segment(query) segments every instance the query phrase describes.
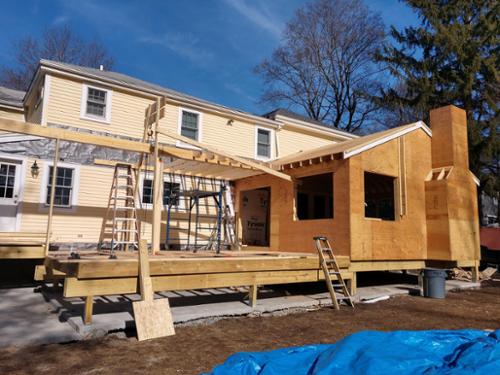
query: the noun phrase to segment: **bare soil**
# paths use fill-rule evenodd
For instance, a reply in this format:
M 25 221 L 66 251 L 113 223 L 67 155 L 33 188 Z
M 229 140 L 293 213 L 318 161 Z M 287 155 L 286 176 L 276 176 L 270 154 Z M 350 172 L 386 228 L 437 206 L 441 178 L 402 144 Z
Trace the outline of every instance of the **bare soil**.
M 408 296 L 395 298 L 374 304 L 359 304 L 354 311 L 344 306 L 339 312 L 328 308 L 315 311 L 280 316 L 233 318 L 221 320 L 209 325 L 178 327 L 175 336 L 138 343 L 135 338 L 108 337 L 65 344 L 5 349 L 0 351 L 0 374 L 43 374 L 48 373 L 91 374 L 197 374 L 209 370 L 226 359 L 230 354 L 240 351 L 258 351 L 316 343 L 332 343 L 352 333 L 362 330 L 383 330 L 461 329 L 465 328 L 492 329 L 500 328 L 500 282 L 487 282 L 482 289 L 451 293 L 443 300 L 430 299 Z

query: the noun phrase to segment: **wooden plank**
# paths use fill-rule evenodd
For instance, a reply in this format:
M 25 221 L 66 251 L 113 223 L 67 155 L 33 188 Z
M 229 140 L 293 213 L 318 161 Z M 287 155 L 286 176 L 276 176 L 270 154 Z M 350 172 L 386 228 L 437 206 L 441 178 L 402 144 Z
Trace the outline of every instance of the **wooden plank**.
M 149 153 L 151 150 L 151 146 L 145 143 L 117 138 L 108 136 L 104 136 L 74 131 L 58 128 L 46 127 L 36 124 L 2 118 L 0 120 L 0 130 L 7 131 L 13 133 L 17 133 L 41 137 L 86 144 L 90 144 L 99 146 L 128 151 Z
M 149 272 L 149 263 L 147 247 L 147 240 L 141 240 L 139 244 L 139 281 L 141 297 L 142 300 L 133 302 L 134 319 L 136 324 L 137 337 L 139 341 L 173 335 L 175 334 L 171 312 L 167 298 L 154 300 L 151 278 Z
M 268 258 L 264 257 L 244 258 L 232 258 L 178 259 L 150 259 L 150 265 L 151 275 L 163 275 L 196 274 L 212 273 L 287 270 L 319 269 L 319 262 L 316 256 L 302 258 L 294 257 Z M 137 276 L 137 260 L 131 259 L 73 260 L 54 260 L 50 267 L 69 273 L 68 275 L 83 279 L 94 278 Z M 337 257 L 340 268 L 347 268 L 349 264 L 349 257 Z
M 184 275 L 162 276 L 152 277 L 153 291 L 165 291 L 214 288 L 251 285 L 269 285 L 308 282 L 313 282 L 324 279 L 324 275 L 318 270 L 288 270 L 284 271 L 272 271 L 204 274 L 194 275 Z M 82 280 L 72 277 L 65 278 L 64 289 L 64 297 L 79 297 L 89 295 L 105 295 L 128 294 L 138 293 L 138 283 L 137 278 L 133 277 L 121 278 L 87 279 Z M 348 279 L 352 278 L 352 272 L 342 272 L 344 279 Z
M 377 271 L 402 270 L 420 269 L 425 268 L 425 260 L 395 260 L 393 261 L 352 261 L 348 270 L 354 272 Z
M 35 267 L 34 280 L 37 281 L 48 281 L 61 280 L 65 278 L 65 273 L 49 268 L 48 268 L 43 265 L 37 265 Z
M 52 225 L 53 214 L 54 206 L 55 192 L 57 172 L 58 158 L 59 160 L 60 139 L 57 137 L 55 145 L 55 151 L 53 163 L 52 168 L 53 168 L 53 172 L 51 180 L 51 184 L 49 208 L 48 216 L 47 221 L 45 243 L 45 255 L 47 256 L 49 251 L 50 241 L 50 237 Z
M 158 251 L 160 251 L 161 219 L 161 215 L 163 206 L 163 189 L 162 162 L 159 155 L 159 143 L 158 130 L 160 117 L 159 116 L 160 114 L 158 110 L 156 113 L 156 119 L 154 131 L 154 151 L 153 155 L 154 167 L 153 196 L 153 206 L 152 229 L 152 253 L 154 254 Z M 158 109 L 160 105 L 160 101 L 158 97 L 156 103 Z
M 8 245 L 0 244 L 0 259 L 43 259 L 45 256 L 45 248 L 43 244 L 37 246 L 27 245 Z
M 84 324 L 87 325 L 91 324 L 92 322 L 93 308 L 93 296 L 86 296 L 85 298 L 84 317 Z
M 292 178 L 288 175 L 271 168 L 265 165 L 254 162 L 248 159 L 237 157 L 239 156 L 232 155 L 224 151 L 217 149 L 214 147 L 198 142 L 186 137 L 178 135 L 174 133 L 167 131 L 161 131 L 159 133 L 169 137 L 191 145 L 225 157 L 234 161 L 251 167 L 271 175 L 278 177 L 287 181 L 292 181 Z

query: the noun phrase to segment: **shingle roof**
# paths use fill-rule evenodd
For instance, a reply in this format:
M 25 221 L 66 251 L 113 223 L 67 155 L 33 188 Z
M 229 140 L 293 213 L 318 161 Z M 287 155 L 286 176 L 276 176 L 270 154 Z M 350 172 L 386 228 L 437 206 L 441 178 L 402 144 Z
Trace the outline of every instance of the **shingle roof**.
M 25 95 L 24 91 L 15 90 L 0 86 L 0 105 L 6 105 L 14 107 L 23 108 L 23 99 Z
M 322 126 L 330 130 L 335 130 L 335 132 L 351 136 L 351 137 L 355 135 L 346 131 L 340 130 L 322 122 L 283 108 L 278 108 L 261 116 L 271 119 L 275 120 L 277 116 L 281 116 L 290 118 L 311 124 Z
M 111 83 L 130 88 L 148 92 L 159 95 L 173 96 L 189 100 L 193 100 L 202 103 L 223 108 L 252 116 L 257 116 L 247 112 L 225 106 L 192 96 L 152 83 L 148 82 L 120 73 L 111 71 L 103 70 L 66 63 L 43 59 L 39 62 L 43 66 L 52 67 L 58 69 L 96 78 Z

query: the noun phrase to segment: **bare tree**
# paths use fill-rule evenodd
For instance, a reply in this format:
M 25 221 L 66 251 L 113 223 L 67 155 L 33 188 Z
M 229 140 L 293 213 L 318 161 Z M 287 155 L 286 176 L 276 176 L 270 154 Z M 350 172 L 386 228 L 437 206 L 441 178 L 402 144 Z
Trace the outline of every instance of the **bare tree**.
M 64 25 L 51 28 L 45 30 L 40 39 L 30 36 L 13 43 L 13 49 L 17 66 L 13 68 L 5 66 L 0 68 L 0 84 L 15 89 L 22 90 L 26 90 L 38 66 L 40 59 L 46 59 L 84 66 L 97 68 L 101 65 L 111 68 L 113 64 L 113 59 L 102 44 L 95 40 L 90 41 L 86 41 L 77 36 L 68 25 Z
M 299 108 L 312 118 L 330 124 L 335 127 L 349 131 L 358 131 L 378 108 L 370 98 L 380 86 L 377 79 L 380 68 L 374 63 L 373 54 L 384 42 L 384 25 L 379 15 L 373 13 L 359 0 L 317 0 L 300 8 L 285 28 L 281 46 L 275 50 L 270 59 L 266 59 L 254 69 L 263 77 L 266 87 L 262 99 L 263 103 L 284 104 L 290 107 Z

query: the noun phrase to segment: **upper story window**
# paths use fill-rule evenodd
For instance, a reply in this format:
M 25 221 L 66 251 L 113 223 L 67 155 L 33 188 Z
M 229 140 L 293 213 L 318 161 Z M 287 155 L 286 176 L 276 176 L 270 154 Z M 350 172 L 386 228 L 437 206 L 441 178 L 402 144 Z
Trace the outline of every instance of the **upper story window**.
M 271 130 L 266 129 L 262 128 L 256 128 L 257 133 L 256 134 L 256 158 L 261 159 L 269 159 L 272 157 Z
M 81 117 L 87 119 L 108 122 L 110 121 L 111 105 L 111 90 L 83 85 Z
M 181 110 L 181 121 L 180 134 L 186 137 L 197 141 L 199 140 L 200 118 L 200 114 L 196 112 L 192 112 L 184 110 Z
M 54 206 L 57 207 L 72 207 L 75 203 L 75 181 L 77 177 L 76 168 L 58 166 L 56 174 L 55 183 Z M 52 185 L 52 177 L 54 172 L 54 168 L 51 164 L 46 175 L 46 184 L 45 204 L 48 205 L 50 204 Z

